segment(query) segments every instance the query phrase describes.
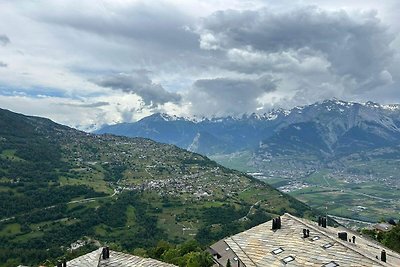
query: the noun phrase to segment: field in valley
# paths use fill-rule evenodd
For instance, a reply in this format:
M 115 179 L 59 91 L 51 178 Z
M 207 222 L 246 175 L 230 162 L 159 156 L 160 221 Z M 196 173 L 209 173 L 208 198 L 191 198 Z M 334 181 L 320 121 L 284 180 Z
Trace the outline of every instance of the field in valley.
M 346 166 L 352 166 L 340 169 L 324 168 L 316 170 L 314 169 L 291 170 L 286 168 L 281 168 L 278 163 L 264 162 L 258 164 L 258 168 L 253 164 L 249 163 L 250 155 L 245 153 L 232 155 L 213 157 L 213 159 L 226 166 L 251 173 L 257 178 L 266 182 L 282 191 L 287 193 L 306 203 L 313 208 L 325 213 L 336 216 L 374 223 L 383 219 L 392 218 L 398 219 L 400 212 L 400 176 L 397 169 L 398 161 L 377 159 L 368 162 L 352 161 L 344 162 Z

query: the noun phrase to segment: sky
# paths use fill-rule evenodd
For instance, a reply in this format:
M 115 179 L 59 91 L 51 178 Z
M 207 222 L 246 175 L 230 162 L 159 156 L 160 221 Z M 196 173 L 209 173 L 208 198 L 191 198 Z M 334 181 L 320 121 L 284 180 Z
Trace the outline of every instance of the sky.
M 24 114 L 42 116 L 82 130 L 92 130 L 102 125 L 136 121 L 157 112 L 164 112 L 172 115 L 205 117 L 230 115 L 237 116 L 246 113 L 263 113 L 275 108 L 290 108 L 332 98 L 361 102 L 400 103 L 400 25 L 397 18 L 400 13 L 400 1 L 394 0 L 263 0 L 167 0 L 163 1 L 119 0 L 40 0 L 28 1 L 0 0 L 0 107 Z

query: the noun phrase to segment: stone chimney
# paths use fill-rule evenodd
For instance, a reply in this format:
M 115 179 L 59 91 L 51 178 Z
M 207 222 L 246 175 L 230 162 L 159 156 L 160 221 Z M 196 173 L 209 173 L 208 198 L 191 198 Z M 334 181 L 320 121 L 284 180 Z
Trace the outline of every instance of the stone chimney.
M 338 234 L 338 238 L 339 238 L 344 241 L 347 241 L 347 232 L 339 232 Z
M 387 251 L 383 250 L 381 252 L 381 261 L 386 262 L 386 252 Z
M 272 220 L 272 230 L 282 229 L 281 228 L 281 218 L 279 217 L 275 218 Z
M 102 259 L 104 260 L 109 258 L 109 247 L 103 247 L 102 252 Z
M 321 226 L 324 228 L 328 227 L 327 226 L 327 218 L 326 217 L 322 217 L 321 220 Z

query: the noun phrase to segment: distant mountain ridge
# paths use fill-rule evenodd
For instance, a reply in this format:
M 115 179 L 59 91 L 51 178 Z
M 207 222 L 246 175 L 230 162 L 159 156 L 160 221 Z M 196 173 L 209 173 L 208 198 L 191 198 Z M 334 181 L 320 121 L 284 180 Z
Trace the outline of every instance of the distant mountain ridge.
M 100 129 L 96 133 L 108 133 L 133 137 L 146 137 L 160 142 L 172 144 L 196 152 L 204 154 L 221 154 L 247 150 L 255 151 L 272 154 L 291 153 L 300 151 L 317 154 L 327 157 L 345 154 L 350 152 L 400 144 L 400 104 L 382 105 L 370 101 L 365 103 L 348 102 L 335 99 L 331 99 L 305 106 L 295 108 L 288 110 L 279 109 L 263 114 L 252 114 L 239 117 L 231 117 L 192 119 L 157 113 L 133 123 L 125 123 L 107 126 Z

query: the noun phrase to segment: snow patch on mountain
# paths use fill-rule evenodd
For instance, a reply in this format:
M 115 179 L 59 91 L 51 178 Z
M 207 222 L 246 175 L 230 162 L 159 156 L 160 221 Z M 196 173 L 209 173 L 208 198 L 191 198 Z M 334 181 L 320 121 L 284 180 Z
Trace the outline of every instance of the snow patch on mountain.
M 197 133 L 192 142 L 188 147 L 187 150 L 190 151 L 194 152 L 198 150 L 199 147 L 199 143 L 201 134 L 199 133 Z
M 395 111 L 400 111 L 400 104 L 388 104 L 386 105 L 381 105 L 381 106 L 384 110 Z

